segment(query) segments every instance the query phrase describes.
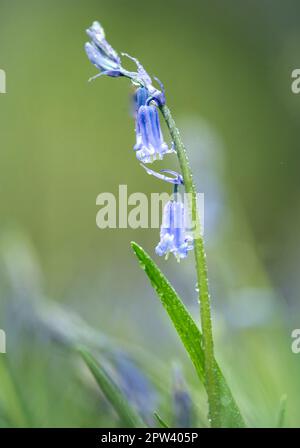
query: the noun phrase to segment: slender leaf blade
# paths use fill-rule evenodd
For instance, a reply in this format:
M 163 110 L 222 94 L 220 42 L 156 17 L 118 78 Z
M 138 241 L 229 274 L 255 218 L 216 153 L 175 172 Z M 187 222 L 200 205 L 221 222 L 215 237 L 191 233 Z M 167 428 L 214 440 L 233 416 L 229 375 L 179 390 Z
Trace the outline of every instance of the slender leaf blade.
M 132 242 L 131 245 L 139 261 L 142 268 L 146 273 L 153 287 L 156 291 L 174 326 L 195 368 L 201 382 L 205 385 L 204 353 L 202 347 L 202 334 L 188 311 L 179 296 L 155 263 L 147 253 L 136 243 Z M 244 427 L 245 425 L 241 414 L 223 375 L 219 367 L 216 362 L 216 370 L 218 378 L 219 393 L 221 397 L 221 409 L 220 411 L 222 427 Z
M 169 426 L 168 426 L 157 412 L 154 412 L 154 416 L 162 428 L 169 428 Z
M 194 365 L 200 379 L 203 383 L 205 382 L 204 367 L 204 353 L 202 349 L 202 336 L 199 330 L 195 324 L 191 316 L 173 288 L 146 252 L 133 241 L 132 246 L 140 262 L 141 266 L 145 271 L 160 299 L 163 305 L 167 311 Z
M 100 388 L 119 416 L 124 424 L 128 427 L 139 428 L 147 427 L 146 425 L 136 411 L 129 403 L 119 388 L 109 376 L 100 364 L 95 359 L 91 353 L 85 347 L 78 347 L 77 349 L 87 366 L 91 372 Z

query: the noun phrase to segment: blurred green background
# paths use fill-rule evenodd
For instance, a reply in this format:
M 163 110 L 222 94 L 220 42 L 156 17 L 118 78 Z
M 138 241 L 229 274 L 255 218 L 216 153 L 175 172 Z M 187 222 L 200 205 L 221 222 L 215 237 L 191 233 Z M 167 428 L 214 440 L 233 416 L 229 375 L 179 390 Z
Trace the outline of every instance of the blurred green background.
M 153 356 L 159 365 L 153 375 L 162 388 L 156 407 L 170 414 L 168 404 L 172 387 L 172 360 L 181 362 L 195 407 L 205 416 L 205 395 L 175 334 L 130 249 L 130 240 L 136 240 L 152 255 L 175 286 L 194 315 L 198 313 L 192 255 L 179 265 L 173 259 L 166 262 L 153 254 L 159 235 L 156 229 L 98 229 L 95 224 L 97 195 L 103 191 L 117 193 L 119 184 L 127 184 L 129 194 L 139 190 L 147 193 L 164 191 L 165 185 L 146 175 L 137 162 L 134 152 L 134 123 L 129 113 L 131 88 L 127 80 L 103 77 L 90 84 L 86 81 L 97 72 L 84 54 L 85 30 L 93 20 L 101 21 L 111 46 L 139 58 L 149 72 L 159 77 L 165 84 L 167 101 L 185 137 L 199 191 L 205 192 L 205 228 L 214 314 L 214 330 L 218 355 L 232 389 L 250 426 L 275 426 L 282 394 L 288 396 L 285 426 L 300 426 L 300 357 L 291 352 L 291 330 L 300 327 L 299 288 L 299 238 L 300 210 L 299 196 L 300 96 L 291 93 L 291 71 L 300 65 L 300 5 L 298 1 L 174 0 L 145 2 L 133 0 L 38 1 L 0 0 L 0 66 L 7 74 L 7 94 L 0 96 L 0 226 L 2 245 L 0 284 L 1 304 L 0 325 L 7 333 L 7 353 L 16 383 L 21 385 L 33 426 L 93 426 L 118 425 L 118 421 L 79 380 L 67 355 L 62 355 L 49 341 L 44 343 L 33 333 L 25 338 L 30 325 L 22 307 L 17 306 L 11 319 L 10 306 L 18 292 L 31 298 L 31 262 L 41 271 L 43 295 L 52 303 L 58 303 L 77 313 L 93 327 L 117 341 L 120 347 L 133 346 L 148 353 L 141 366 L 146 373 Z M 5 409 L 2 426 L 24 425 L 6 384 L 0 394 L 0 404 Z M 172 157 L 167 157 L 160 166 L 177 168 Z

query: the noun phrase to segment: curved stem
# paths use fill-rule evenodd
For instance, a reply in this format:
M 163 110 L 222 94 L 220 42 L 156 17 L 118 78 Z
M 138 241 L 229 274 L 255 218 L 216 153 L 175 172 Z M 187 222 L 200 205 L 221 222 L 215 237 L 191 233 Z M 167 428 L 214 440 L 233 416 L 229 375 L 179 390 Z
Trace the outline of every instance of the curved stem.
M 203 336 L 203 348 L 205 356 L 205 365 L 206 389 L 208 397 L 209 411 L 209 418 L 213 427 L 220 427 L 220 397 L 217 374 L 215 367 L 214 350 L 211 319 L 210 300 L 206 257 L 197 204 L 197 194 L 195 185 L 193 181 L 192 174 L 187 154 L 178 129 L 168 107 L 165 105 L 160 107 L 161 112 L 166 122 L 176 149 L 179 162 L 183 176 L 185 191 L 188 195 L 189 201 L 189 209 L 192 219 L 193 226 L 194 248 L 195 261 L 199 293 L 199 297 L 201 320 L 201 325 Z

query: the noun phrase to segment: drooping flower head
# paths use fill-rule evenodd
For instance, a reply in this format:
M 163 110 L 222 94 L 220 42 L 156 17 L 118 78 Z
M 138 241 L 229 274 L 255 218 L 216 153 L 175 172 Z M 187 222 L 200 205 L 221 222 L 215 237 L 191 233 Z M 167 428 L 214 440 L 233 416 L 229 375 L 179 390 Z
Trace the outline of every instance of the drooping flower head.
M 159 172 L 153 170 L 142 164 L 141 165 L 147 173 L 157 178 L 174 185 L 174 192 L 173 199 L 167 202 L 163 211 L 163 217 L 160 235 L 160 241 L 156 248 L 156 252 L 159 256 L 166 255 L 167 258 L 171 251 L 178 260 L 187 256 L 189 250 L 193 249 L 193 237 L 189 235 L 186 230 L 189 221 L 186 212 L 184 203 L 181 200 L 178 190 L 179 186 L 184 184 L 182 175 L 172 170 L 164 169 Z
M 105 37 L 105 33 L 103 28 L 99 22 L 95 21 L 86 31 L 91 41 L 85 44 L 85 50 L 89 59 L 96 68 L 101 72 L 89 79 L 92 80 L 103 75 L 114 77 L 124 76 L 131 79 L 132 83 L 137 86 L 145 87 L 154 101 L 159 105 L 165 104 L 165 95 L 162 83 L 155 78 L 160 85 L 162 90 L 157 89 L 153 84 L 151 78 L 142 65 L 136 58 L 132 57 L 126 53 L 122 53 L 122 56 L 125 56 L 131 59 L 137 65 L 137 71 L 127 71 L 121 64 L 121 60 L 118 54 L 107 41 Z
M 141 106 L 138 111 L 136 122 L 136 145 L 133 147 L 136 152 L 137 159 L 144 163 L 150 163 L 157 159 L 161 160 L 166 153 L 170 152 L 167 144 L 164 142 L 160 126 L 157 108 L 152 105 L 147 106 Z
M 105 33 L 102 27 L 99 22 L 95 21 L 90 28 L 89 27 L 86 32 L 92 41 L 85 44 L 85 49 L 88 57 L 93 64 L 97 67 L 100 72 L 97 76 L 103 75 L 103 74 L 114 77 L 123 76 L 120 58 L 115 50 L 108 43 L 105 38 Z
M 136 90 L 135 97 L 136 135 L 136 142 L 134 149 L 136 152 L 137 159 L 144 163 L 150 163 L 158 159 L 162 159 L 165 154 L 173 151 L 173 148 L 169 149 L 168 145 L 164 141 L 160 125 L 159 117 L 157 108 L 154 104 L 150 104 L 152 100 L 152 97 L 149 92 L 144 86 Z
M 163 215 L 163 220 L 160 233 L 160 241 L 156 248 L 156 253 L 160 256 L 164 255 L 168 256 L 169 253 L 173 253 L 177 260 L 179 261 L 187 256 L 189 250 L 193 249 L 193 240 L 191 236 L 186 233 L 186 216 L 184 203 L 178 199 L 176 193 L 174 200 L 168 201 L 164 208 Z
M 131 59 L 136 65 L 138 71 L 128 71 L 121 64 L 121 60 L 118 54 L 106 40 L 104 31 L 100 23 L 95 21 L 87 31 L 90 41 L 85 44 L 85 48 L 88 58 L 97 68 L 100 73 L 90 79 L 103 75 L 114 77 L 124 76 L 132 80 L 132 85 L 136 86 L 134 114 L 136 123 L 136 143 L 134 147 L 137 159 L 144 163 L 150 163 L 158 159 L 161 160 L 166 153 L 175 152 L 172 144 L 171 149 L 164 140 L 160 125 L 158 109 L 165 104 L 165 92 L 162 83 L 156 78 L 161 90 L 157 89 L 153 84 L 151 78 L 140 62 L 126 53 L 121 54 Z M 187 256 L 188 251 L 193 248 L 193 239 L 187 234 L 185 226 L 185 208 L 183 203 L 177 199 L 177 191 L 178 185 L 183 184 L 182 176 L 170 170 L 162 170 L 158 173 L 143 166 L 149 174 L 175 185 L 175 198 L 165 205 L 163 213 L 163 221 L 160 234 L 160 241 L 156 248 L 156 252 L 159 256 L 172 252 L 178 260 Z M 165 176 L 164 172 L 172 176 Z

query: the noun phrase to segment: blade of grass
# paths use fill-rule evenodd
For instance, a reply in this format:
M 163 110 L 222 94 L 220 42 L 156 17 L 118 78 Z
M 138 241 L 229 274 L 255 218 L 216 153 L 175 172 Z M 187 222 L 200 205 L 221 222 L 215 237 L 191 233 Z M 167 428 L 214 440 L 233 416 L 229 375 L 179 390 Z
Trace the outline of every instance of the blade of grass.
M 162 428 L 169 428 L 169 426 L 168 426 L 157 412 L 154 412 L 154 416 Z
M 146 273 L 153 287 L 156 291 L 174 326 L 190 358 L 193 363 L 200 380 L 206 388 L 205 374 L 204 355 L 202 345 L 203 341 L 201 332 L 178 295 L 174 289 L 148 254 L 136 243 L 132 242 L 131 245 L 139 261 L 142 268 Z M 218 391 L 221 397 L 219 414 L 221 427 L 244 427 L 245 424 L 235 401 L 223 375 L 215 360 L 214 361 L 214 368 L 217 379 Z
M 127 427 L 140 428 L 146 427 L 146 425 L 134 409 L 128 402 L 119 388 L 109 376 L 102 366 L 98 363 L 90 352 L 84 347 L 77 347 L 77 350 L 91 372 L 100 388 L 119 416 L 121 420 Z

